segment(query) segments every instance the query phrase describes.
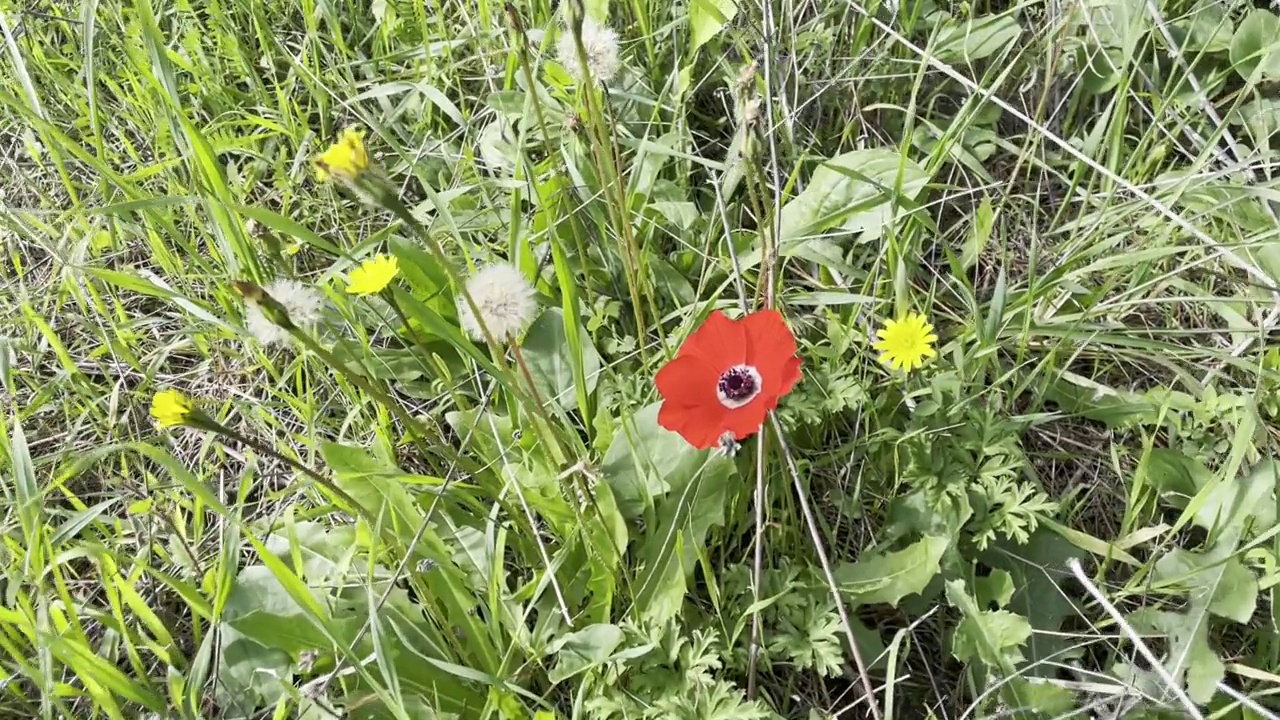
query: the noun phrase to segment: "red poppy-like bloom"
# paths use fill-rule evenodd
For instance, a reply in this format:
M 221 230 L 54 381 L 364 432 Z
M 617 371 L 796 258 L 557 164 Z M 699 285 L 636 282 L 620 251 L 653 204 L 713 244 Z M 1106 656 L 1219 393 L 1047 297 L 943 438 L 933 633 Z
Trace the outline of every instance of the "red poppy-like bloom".
M 656 384 L 663 399 L 657 422 L 663 427 L 679 434 L 699 450 L 714 447 L 731 434 L 734 440 L 742 440 L 759 431 L 767 415 L 802 377 L 795 339 L 779 312 L 772 310 L 754 312 L 735 322 L 717 309 L 684 343 L 675 357 L 656 374 Z

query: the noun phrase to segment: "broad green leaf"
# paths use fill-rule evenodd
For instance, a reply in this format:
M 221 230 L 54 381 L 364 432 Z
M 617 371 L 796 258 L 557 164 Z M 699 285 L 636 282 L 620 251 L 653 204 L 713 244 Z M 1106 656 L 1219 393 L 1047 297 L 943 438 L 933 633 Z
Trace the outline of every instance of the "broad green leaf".
M 728 481 L 735 471 L 734 463 L 723 457 L 698 453 L 685 456 L 685 460 L 670 473 L 671 492 L 658 505 L 654 524 L 646 534 L 639 552 L 642 568 L 638 575 L 635 602 L 643 617 L 655 623 L 662 623 L 678 614 L 683 604 L 688 578 L 694 569 L 698 550 L 703 548 L 707 532 L 714 525 L 723 525 Z
M 1216 0 L 1199 0 L 1183 19 L 1173 23 L 1171 27 L 1184 30 L 1180 43 L 1183 52 L 1193 56 L 1197 50 L 1207 53 L 1215 53 L 1229 50 L 1233 36 L 1232 23 L 1225 6 Z
M 1168 582 L 1189 593 L 1191 608 L 1206 608 L 1210 613 L 1242 623 L 1248 623 L 1256 607 L 1258 583 L 1253 574 L 1243 566 L 1237 558 L 1224 551 L 1212 551 L 1200 554 L 1176 547 L 1156 562 L 1153 575 L 1155 581 L 1163 583 Z
M 1031 635 L 1032 629 L 1026 618 L 1005 610 L 994 611 L 982 610 L 974 599 L 966 592 L 964 582 L 960 580 L 946 582 L 946 595 L 949 602 L 964 614 L 954 633 L 952 650 L 955 657 L 963 662 L 978 660 L 988 667 L 1007 672 L 1012 670 L 1023 657 L 1020 649 Z
M 256 709 L 276 702 L 284 692 L 286 685 L 292 678 L 290 655 L 285 650 L 267 647 L 244 636 L 233 628 L 225 628 L 222 632 L 226 635 L 219 658 L 218 681 L 213 687 L 220 704 L 230 712 L 229 717 L 251 717 Z
M 595 624 L 578 631 L 561 636 L 549 646 L 548 653 L 556 656 L 556 664 L 548 674 L 548 679 L 555 684 L 601 664 L 611 657 L 624 638 L 623 631 L 614 624 Z
M 735 0 L 691 0 L 688 11 L 691 34 L 691 51 L 695 52 L 719 32 L 737 13 L 737 6 Z
M 1111 89 L 1118 83 L 1135 55 L 1136 46 L 1148 29 L 1149 21 L 1145 13 L 1144 0 L 1107 0 L 1088 5 L 1086 42 L 1079 46 L 1077 57 L 1082 77 L 1082 89 L 1087 93 L 1100 93 Z
M 889 523 L 885 535 L 888 540 L 896 540 L 919 535 L 955 538 L 963 526 L 973 515 L 973 510 L 967 495 L 956 496 L 946 495 L 938 497 L 924 491 L 918 491 L 897 497 L 890 502 Z
M 1064 659 L 1071 643 L 1059 633 L 1066 618 L 1077 613 L 1073 602 L 1059 584 L 1068 574 L 1066 567 L 1067 560 L 1080 554 L 1073 546 L 1057 534 L 1047 529 L 1038 529 L 1028 542 L 1021 545 L 1009 542 L 997 543 L 979 556 L 980 561 L 989 566 L 1007 571 L 1016 589 L 1005 608 L 1026 618 L 1036 632 L 1029 638 L 1025 647 L 1028 658 L 1033 664 L 1025 670 L 1030 674 L 1054 677 L 1056 672 L 1052 665 L 1036 662 L 1049 658 Z
M 971 269 L 975 264 L 988 245 L 994 228 L 995 220 L 995 214 L 989 197 L 984 196 L 974 214 L 974 222 L 967 236 L 962 252 L 961 263 L 964 268 Z
M 560 308 L 547 308 L 529 329 L 522 343 L 522 348 L 527 366 L 543 402 L 554 402 L 567 412 L 578 407 L 578 394 L 575 382 L 574 356 L 571 350 L 565 327 L 565 316 Z M 594 392 L 601 369 L 601 359 L 590 339 L 589 335 L 579 322 L 578 336 L 582 343 L 582 366 L 580 376 L 584 378 L 587 394 Z
M 1280 99 L 1265 97 L 1259 97 L 1245 104 L 1229 117 L 1229 121 L 1244 124 L 1252 138 L 1254 147 L 1266 147 L 1270 139 L 1280 132 Z
M 267 647 L 278 648 L 294 653 L 317 648 L 328 648 L 328 638 L 315 626 L 304 610 L 270 569 L 261 565 L 252 565 L 245 568 L 238 574 L 223 611 L 223 621 L 247 637 Z M 316 590 L 307 589 L 318 604 L 322 597 Z
M 834 572 L 836 582 L 854 605 L 866 605 L 883 603 L 896 606 L 904 596 L 921 592 L 939 571 L 939 562 L 950 543 L 949 538 L 940 536 L 926 536 L 917 542 L 899 551 L 863 557 L 854 563 L 841 565 Z
M 1280 78 L 1280 18 L 1266 9 L 1254 8 L 1239 24 L 1232 38 L 1229 55 L 1233 67 L 1244 79 L 1252 81 Z
M 601 473 L 610 486 L 619 508 L 625 518 L 636 519 L 652 506 L 655 498 L 666 493 L 670 486 L 668 477 L 677 466 L 700 453 L 677 434 L 661 428 L 656 422 L 660 403 L 654 403 L 640 410 L 629 420 L 624 420 L 614 435 L 604 458 Z
M 951 19 L 943 23 L 929 48 L 938 59 L 948 62 L 960 61 L 969 62 L 985 58 L 1013 45 L 1022 32 L 1021 25 L 1009 14 L 975 17 L 964 21 Z
M 1258 526 L 1264 528 L 1272 526 L 1276 519 L 1274 496 L 1278 463 L 1273 459 L 1266 459 L 1247 476 L 1234 479 L 1222 479 L 1194 499 L 1188 509 L 1194 512 L 1193 523 L 1207 530 L 1239 529 L 1251 516 Z
M 817 168 L 805 189 L 781 209 L 780 251 L 785 255 L 793 254 L 797 241 L 813 238 L 838 227 L 850 232 L 863 229 L 863 223 L 878 208 L 896 200 L 899 204 L 916 199 L 930 178 L 924 169 L 898 152 L 878 148 L 852 151 L 828 160 Z
M 1077 714 L 1076 696 L 1072 691 L 1055 683 L 1047 681 L 1042 678 L 1031 679 L 1021 676 L 1012 676 L 1001 686 L 1001 693 L 1008 707 L 1034 711 L 1044 718 L 1059 718 L 1070 717 Z M 1026 718 L 1031 716 L 1024 712 L 1015 712 L 1010 715 L 1015 718 Z
M 998 607 L 1003 608 L 1008 604 L 1015 592 L 1015 588 L 1011 574 L 1004 570 L 993 570 L 988 576 L 975 578 L 975 596 L 979 604 L 984 607 L 994 604 Z
M 1148 456 L 1145 467 L 1147 481 L 1160 492 L 1161 497 L 1175 507 L 1185 508 L 1187 501 L 1212 480 L 1212 473 L 1200 462 L 1178 451 L 1165 448 L 1153 448 Z
M 1198 704 L 1207 704 L 1216 692 L 1217 684 L 1225 677 L 1225 667 L 1208 642 L 1208 623 L 1200 621 L 1188 614 L 1145 608 L 1127 616 L 1130 623 L 1138 633 L 1162 635 L 1167 638 L 1166 667 L 1175 681 L 1183 682 L 1190 698 Z M 1115 669 L 1115 673 L 1120 679 L 1141 678 L 1148 691 L 1158 694 L 1165 692 L 1163 680 L 1152 671 L 1120 664 Z

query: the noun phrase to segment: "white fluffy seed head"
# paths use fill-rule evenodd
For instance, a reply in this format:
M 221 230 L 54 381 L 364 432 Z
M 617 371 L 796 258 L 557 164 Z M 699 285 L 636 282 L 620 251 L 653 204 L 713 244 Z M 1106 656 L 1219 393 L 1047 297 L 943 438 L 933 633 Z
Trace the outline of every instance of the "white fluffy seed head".
M 479 271 L 466 282 L 466 289 L 479 312 L 485 326 L 496 342 L 503 342 L 517 337 L 531 322 L 537 310 L 534 290 L 521 272 L 508 264 L 494 264 Z M 472 339 L 482 343 L 485 339 L 484 331 L 464 296 L 457 298 L 460 325 Z
M 595 81 L 607 84 L 612 81 L 620 69 L 619 48 L 619 39 L 617 33 L 607 26 L 601 25 L 589 18 L 585 18 L 582 25 L 582 40 L 586 55 L 587 70 Z M 557 55 L 560 63 L 581 81 L 585 79 L 585 72 L 579 61 L 576 44 L 571 30 L 566 28 L 561 31 L 557 49 Z
M 319 321 L 324 301 L 323 295 L 315 289 L 298 281 L 289 279 L 276 279 L 263 288 L 270 297 L 280 303 L 293 323 L 300 328 L 309 329 Z M 291 336 L 288 331 L 274 324 L 261 310 L 257 305 L 251 303 L 246 306 L 246 325 L 249 332 L 258 342 L 266 346 L 289 343 Z

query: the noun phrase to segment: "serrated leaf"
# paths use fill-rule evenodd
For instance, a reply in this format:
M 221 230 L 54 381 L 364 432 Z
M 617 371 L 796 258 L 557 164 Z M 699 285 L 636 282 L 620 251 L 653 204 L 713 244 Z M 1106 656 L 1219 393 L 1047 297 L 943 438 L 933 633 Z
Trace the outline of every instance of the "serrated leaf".
M 975 594 L 977 602 L 984 607 L 994 604 L 1002 609 L 1011 599 L 1015 591 L 1015 587 L 1010 572 L 998 569 L 991 572 L 988 576 L 975 578 Z
M 1253 469 L 1248 476 L 1234 479 L 1221 479 L 1193 502 L 1194 514 L 1191 522 L 1211 532 L 1228 528 L 1241 528 L 1251 517 L 1259 527 L 1271 527 L 1276 521 L 1275 504 L 1273 499 L 1278 465 L 1275 459 L 1266 459 Z
M 1242 623 L 1248 623 L 1256 607 L 1258 583 L 1253 574 L 1234 556 L 1226 557 L 1226 551 L 1198 553 L 1175 548 L 1156 562 L 1153 575 L 1154 581 L 1174 584 L 1188 593 L 1192 608 L 1205 608 L 1213 614 Z
M 1031 626 L 1025 617 L 1005 610 L 993 611 L 982 610 L 974 599 L 966 592 L 963 580 L 955 580 L 946 582 L 946 596 L 951 604 L 961 610 L 964 616 L 955 629 L 952 642 L 953 655 L 964 663 L 976 659 L 989 667 L 1010 672 L 1023 657 L 1020 649 L 1031 635 Z
M 1166 666 L 1175 681 L 1183 682 L 1189 697 L 1198 704 L 1206 704 L 1213 698 L 1218 684 L 1225 675 L 1225 667 L 1208 642 L 1208 624 L 1197 620 L 1189 614 L 1157 610 L 1148 608 L 1131 614 L 1127 619 L 1137 632 L 1163 635 L 1168 638 L 1168 645 Z M 1137 677 L 1144 679 L 1151 691 L 1157 693 L 1164 692 L 1164 682 L 1153 672 L 1119 664 L 1115 670 L 1119 678 Z
M 1066 568 L 1067 559 L 1080 555 L 1072 545 L 1052 531 L 1040 528 L 1024 546 L 1006 542 L 999 543 L 980 555 L 980 560 L 991 567 L 1007 570 L 1015 586 L 1015 591 L 1006 608 L 1025 617 L 1036 632 L 1027 640 L 1026 653 L 1032 662 L 1051 657 L 1062 657 L 1069 644 L 1059 633 L 1065 618 L 1076 613 L 1073 603 L 1059 587 L 1060 580 L 1070 575 Z M 1053 676 L 1056 671 L 1049 665 L 1038 663 L 1027 668 L 1029 673 Z
M 917 542 L 899 551 L 862 557 L 857 562 L 844 564 L 835 570 L 835 579 L 842 592 L 856 605 L 885 603 L 896 607 L 904 596 L 921 592 L 939 571 L 939 561 L 951 543 L 948 538 L 940 536 L 926 536 Z

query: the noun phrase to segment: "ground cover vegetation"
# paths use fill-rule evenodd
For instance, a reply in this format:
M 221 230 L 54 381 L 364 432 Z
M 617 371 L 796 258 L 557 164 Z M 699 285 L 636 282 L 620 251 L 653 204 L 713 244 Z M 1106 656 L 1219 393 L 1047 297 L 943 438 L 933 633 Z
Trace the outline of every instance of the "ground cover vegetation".
M 0 448 L 0 718 L 583 718 L 1274 718 L 1280 673 L 1275 596 L 1280 575 L 1275 452 L 1280 420 L 1280 233 L 1274 147 L 1280 124 L 1280 17 L 1274 7 L 1235 0 L 783 0 L 243 1 L 89 0 L 0 4 L 0 396 L 5 399 Z

